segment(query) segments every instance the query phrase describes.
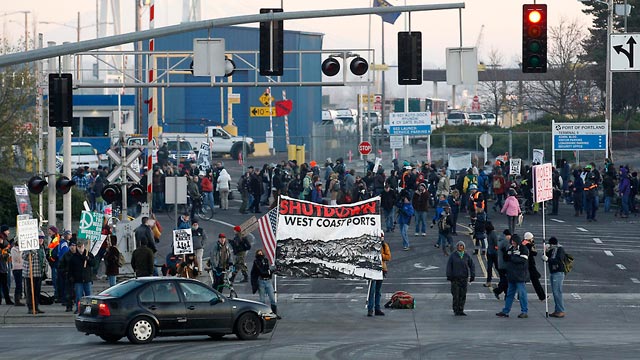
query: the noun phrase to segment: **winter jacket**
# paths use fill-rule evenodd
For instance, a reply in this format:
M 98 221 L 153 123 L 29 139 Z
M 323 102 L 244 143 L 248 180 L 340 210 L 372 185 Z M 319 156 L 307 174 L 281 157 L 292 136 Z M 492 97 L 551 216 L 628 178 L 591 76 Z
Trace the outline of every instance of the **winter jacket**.
M 529 270 L 529 263 L 528 259 L 529 255 L 529 251 L 525 245 L 519 245 L 517 246 L 512 246 L 508 249 L 504 259 L 506 262 L 507 278 L 509 282 L 526 282 L 530 281 Z
M 95 265 L 95 261 L 94 257 L 92 253 L 86 249 L 81 253 L 79 249 L 70 256 L 68 266 L 68 275 L 73 283 L 87 283 L 92 281 L 93 269 Z
M 233 254 L 231 246 L 227 240 L 223 246 L 218 240 L 212 247 L 210 253 L 210 257 L 211 267 L 215 269 L 227 269 L 228 267 L 233 265 Z
M 228 190 L 230 187 L 231 178 L 226 169 L 222 169 L 217 179 L 217 184 L 218 190 L 224 189 Z
M 509 240 L 507 239 L 506 238 L 504 234 L 501 234 L 498 243 L 498 269 L 502 270 L 506 270 L 506 266 L 507 262 L 505 261 L 505 257 L 508 251 L 510 245 L 509 244 Z
M 389 246 L 386 242 L 382 241 L 381 252 L 381 256 L 382 270 L 385 274 L 388 270 L 387 265 L 386 263 L 391 260 L 391 254 Z
M 384 191 L 380 194 L 381 198 L 381 207 L 385 210 L 390 211 L 396 205 L 397 195 L 395 191 L 391 189 L 388 191 Z
M 154 258 L 153 251 L 148 247 L 143 245 L 134 250 L 131 260 L 131 265 L 137 277 L 151 276 L 153 274 L 154 262 Z
M 198 227 L 198 229 L 196 229 L 192 228 L 193 249 L 196 250 L 203 249 L 207 239 L 207 236 L 203 228 Z
M 437 184 L 437 189 L 436 194 L 438 198 L 442 195 L 447 196 L 449 196 L 450 190 L 450 181 L 449 179 L 446 175 L 441 177 L 440 178 Z
M 104 258 L 105 266 L 105 274 L 108 276 L 114 276 L 119 275 L 119 258 L 120 252 L 116 246 L 110 246 L 105 254 Z
M 213 184 L 211 180 L 207 177 L 206 176 L 202 178 L 200 182 L 202 192 L 213 192 Z
M 494 255 L 498 254 L 498 237 L 495 230 L 487 233 L 487 239 L 488 243 L 487 248 L 487 254 L 490 255 Z
M 552 245 L 547 249 L 546 254 L 550 273 L 565 272 L 565 268 L 563 260 L 565 256 L 565 252 L 562 246 L 556 245 Z
M 465 252 L 461 257 L 459 251 L 453 251 L 449 257 L 447 264 L 446 273 L 447 279 L 464 278 L 464 279 L 469 278 L 475 277 L 475 269 L 473 260 L 470 255 Z
M 620 182 L 618 187 L 618 191 L 621 196 L 628 196 L 630 195 L 631 187 L 631 183 L 628 175 L 628 171 L 625 167 L 620 170 Z
M 505 214 L 508 216 L 518 216 L 520 213 L 520 206 L 518 201 L 516 197 L 511 195 L 509 196 L 508 196 L 501 210 L 501 213 Z
M 421 212 L 425 212 L 428 211 L 429 195 L 428 191 L 424 190 L 421 194 L 418 190 L 413 194 L 412 205 L 415 211 Z
M 398 206 L 399 208 L 397 223 L 402 225 L 405 224 L 407 225 L 410 224 L 411 218 L 414 214 L 415 212 L 413 206 L 409 203 L 403 203 L 402 205 Z

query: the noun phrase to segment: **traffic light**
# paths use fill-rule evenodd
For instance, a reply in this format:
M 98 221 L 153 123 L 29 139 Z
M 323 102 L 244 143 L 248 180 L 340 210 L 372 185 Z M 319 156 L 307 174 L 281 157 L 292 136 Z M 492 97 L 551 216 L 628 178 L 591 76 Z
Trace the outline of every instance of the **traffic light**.
M 113 184 L 104 187 L 101 193 L 101 196 L 106 203 L 107 201 L 107 204 L 112 204 L 112 203 L 120 201 L 122 199 L 121 194 L 121 190 L 120 185 L 113 185 Z
M 132 204 L 135 203 L 142 202 L 146 202 L 146 193 L 144 187 L 140 184 L 133 184 L 128 187 L 127 192 L 128 199 L 127 202 Z
M 28 191 L 34 194 L 39 194 L 43 192 L 44 188 L 48 185 L 48 182 L 40 177 L 41 176 L 32 176 L 27 183 Z
M 362 76 L 363 75 L 367 72 L 368 68 L 368 63 L 366 60 L 359 56 L 357 56 L 351 61 L 350 65 L 350 69 L 353 74 L 358 76 Z
M 65 176 L 60 176 L 56 182 L 56 189 L 58 193 L 65 194 L 67 193 L 72 189 L 70 188 L 76 184 L 74 180 L 70 180 L 69 178 Z
M 418 85 L 422 84 L 422 41 L 421 32 L 398 32 L 398 85 Z
M 260 22 L 260 35 L 259 72 L 261 76 L 283 76 L 283 20 L 278 21 L 270 21 Z M 271 13 L 279 13 L 283 11 L 281 8 L 264 8 L 260 9 L 260 14 Z
M 522 69 L 523 73 L 545 73 L 547 70 L 547 6 L 544 4 L 525 4 L 523 7 L 523 39 L 522 43 L 523 49 Z
M 72 84 L 72 74 L 64 73 L 60 74 L 52 73 L 49 76 L 49 127 L 71 127 L 73 118 Z
M 340 63 L 335 58 L 331 57 L 325 59 L 322 64 L 321 67 L 322 72 L 327 76 L 335 76 L 340 70 Z

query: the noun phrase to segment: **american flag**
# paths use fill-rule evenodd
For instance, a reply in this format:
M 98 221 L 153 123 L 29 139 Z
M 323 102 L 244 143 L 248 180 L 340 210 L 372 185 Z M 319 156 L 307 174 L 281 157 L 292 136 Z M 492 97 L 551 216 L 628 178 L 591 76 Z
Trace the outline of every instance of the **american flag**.
M 276 207 L 269 211 L 263 216 L 258 220 L 259 226 L 259 230 L 262 240 L 265 253 L 269 260 L 271 264 L 275 264 L 274 263 L 276 248 L 276 234 L 278 214 L 278 208 Z

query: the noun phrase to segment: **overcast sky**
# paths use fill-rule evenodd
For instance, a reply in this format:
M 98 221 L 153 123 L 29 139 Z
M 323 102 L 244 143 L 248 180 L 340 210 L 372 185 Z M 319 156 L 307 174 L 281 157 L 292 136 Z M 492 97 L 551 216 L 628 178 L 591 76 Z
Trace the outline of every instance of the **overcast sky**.
M 466 0 L 466 7 L 462 12 L 463 46 L 479 46 L 479 61 L 488 61 L 487 54 L 493 49 L 499 50 L 505 65 L 516 66 L 521 54 L 521 37 L 522 5 L 525 1 L 509 0 Z M 2 14 L 17 11 L 32 11 L 28 14 L 30 33 L 33 26 L 32 20 L 64 23 L 68 26 L 37 24 L 37 31 L 44 33 L 45 41 L 75 41 L 77 12 L 81 12 L 81 39 L 96 38 L 96 0 L 66 0 L 62 1 L 40 0 L 13 1 L 2 0 Z M 445 68 L 445 48 L 459 46 L 459 15 L 457 9 L 414 13 L 411 17 L 412 30 L 421 31 L 423 40 L 423 68 Z M 369 16 L 357 16 L 289 21 L 285 22 L 285 29 L 324 33 L 324 49 L 337 49 L 368 48 L 368 38 Z M 202 0 L 202 19 L 218 18 L 246 14 L 258 14 L 260 8 L 280 8 L 281 0 Z M 585 7 L 577 0 L 556 0 L 548 2 L 549 26 L 557 25 L 562 19 L 569 21 L 576 20 L 587 28 L 591 25 L 591 19 L 580 12 Z M 325 0 L 321 2 L 302 0 L 283 0 L 284 11 L 321 10 L 319 3 L 326 9 L 369 7 L 372 0 Z M 156 27 L 179 23 L 182 19 L 183 0 L 156 0 Z M 385 24 L 385 63 L 396 64 L 396 32 L 405 30 L 404 15 L 393 24 Z M 2 16 L 2 33 L 7 33 L 9 41 L 16 42 L 24 35 L 24 15 L 19 13 Z M 122 0 L 122 33 L 131 32 L 135 27 L 134 17 L 135 13 L 134 0 Z M 376 51 L 376 62 L 381 63 L 381 20 L 379 16 L 371 15 L 371 45 Z M 388 0 L 395 5 L 412 5 L 434 3 L 454 3 L 459 1 Z M 143 16 L 143 29 L 148 28 L 149 11 L 146 7 Z M 229 43 L 226 48 L 233 49 Z

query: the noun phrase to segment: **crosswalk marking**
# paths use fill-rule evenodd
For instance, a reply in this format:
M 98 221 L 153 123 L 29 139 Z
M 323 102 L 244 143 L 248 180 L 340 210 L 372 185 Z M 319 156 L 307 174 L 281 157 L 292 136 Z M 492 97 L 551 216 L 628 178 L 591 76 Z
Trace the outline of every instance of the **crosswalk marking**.
M 581 296 L 577 293 L 572 293 L 571 295 L 574 299 L 579 300 L 581 299 Z
M 565 223 L 565 222 L 564 220 L 556 219 L 553 218 L 549 220 L 554 221 L 560 223 Z
M 604 253 L 608 256 L 612 256 L 610 257 L 614 256 L 612 252 L 608 250 L 605 250 Z
M 636 278 L 630 278 L 630 279 L 633 283 L 640 284 L 640 280 L 639 280 Z
M 588 230 L 584 228 L 580 227 L 576 227 L 577 230 L 584 232 L 588 232 Z
M 602 244 L 602 240 L 599 238 L 593 238 L 593 241 L 598 244 Z
M 617 267 L 622 270 L 626 270 L 626 267 L 624 265 L 620 264 L 616 264 Z

